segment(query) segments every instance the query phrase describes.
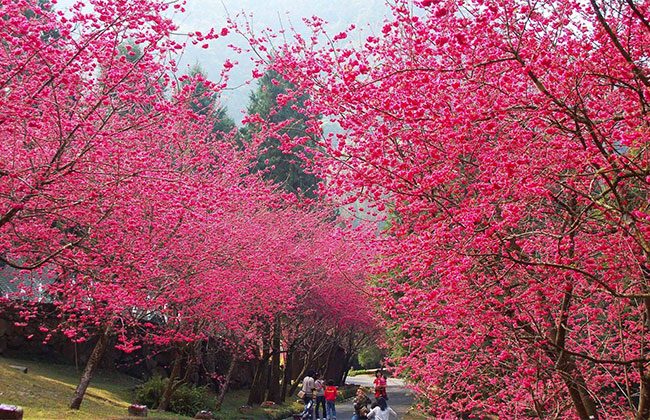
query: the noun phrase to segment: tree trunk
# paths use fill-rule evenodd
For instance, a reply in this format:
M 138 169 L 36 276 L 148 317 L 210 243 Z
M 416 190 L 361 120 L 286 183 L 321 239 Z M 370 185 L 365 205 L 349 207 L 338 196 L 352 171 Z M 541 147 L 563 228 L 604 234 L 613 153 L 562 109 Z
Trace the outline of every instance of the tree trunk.
M 201 350 L 202 364 L 208 378 L 213 378 L 216 374 L 217 369 L 216 362 L 215 351 L 212 350 L 212 339 L 207 339 L 205 345 Z M 209 380 L 205 379 L 209 385 L 210 389 L 214 392 L 218 391 L 217 387 L 215 384 L 214 380 Z
M 249 395 L 247 405 L 256 405 L 264 402 L 266 391 L 268 376 L 268 363 L 270 355 L 267 339 L 263 344 L 262 354 L 260 359 L 257 364 L 254 378 Z
M 159 410 L 165 411 L 169 405 L 170 400 L 172 395 L 175 390 L 174 385 L 176 378 L 180 375 L 183 353 L 181 349 L 176 349 L 176 354 L 173 367 L 171 372 L 169 378 L 167 386 L 164 391 L 158 406 Z
M 644 368 L 641 362 L 638 367 L 641 379 L 640 380 L 640 393 L 638 410 L 634 420 L 646 420 L 650 419 L 650 375 L 646 372 L 644 372 Z
M 82 402 L 85 393 L 93 376 L 96 369 L 100 362 L 104 352 L 110 342 L 111 334 L 111 329 L 108 325 L 100 334 L 99 338 L 87 362 L 84 370 L 81 376 L 80 381 L 73 395 L 69 408 L 78 410 Z
M 639 402 L 636 415 L 635 420 L 650 420 L 650 374 L 645 369 L 643 363 L 639 363 L 638 366 L 640 381 Z M 650 269 L 645 265 L 641 265 L 643 285 L 643 291 L 647 294 L 650 290 L 648 283 L 648 279 L 650 276 Z M 642 301 L 645 307 L 645 322 L 646 326 L 650 326 L 650 298 L 646 298 Z M 648 257 L 648 253 L 644 253 L 647 262 Z
M 556 367 L 560 375 L 566 386 L 577 413 L 581 420 L 598 420 L 599 416 L 595 402 L 589 393 L 586 382 L 573 357 L 564 351 L 566 340 L 566 327 L 568 323 L 569 311 L 572 301 L 572 285 L 568 285 L 569 287 L 563 298 L 558 319 L 557 324 L 551 331 L 551 339 L 555 344 Z
M 557 368 L 567 388 L 577 413 L 581 420 L 598 420 L 599 417 L 596 405 L 588 390 L 586 383 L 573 358 L 562 351 L 557 363 Z
M 266 377 L 268 362 L 266 358 L 261 358 L 257 363 L 254 379 L 251 388 L 247 404 L 250 405 L 260 404 L 264 401 L 266 384 L 267 377 Z
M 281 345 L 281 324 L 280 318 L 276 315 L 272 341 L 272 352 L 270 368 L 270 376 L 267 399 L 274 402 L 279 403 L 281 402 L 281 391 L 280 386 L 281 372 L 280 367 Z
M 343 369 L 338 379 L 338 382 L 341 386 L 344 385 L 347 378 L 348 373 L 351 367 L 352 359 L 354 358 L 354 354 L 349 354 L 344 357 Z
M 293 350 L 288 350 L 285 357 L 285 364 L 283 374 L 282 384 L 281 391 L 281 395 L 280 399 L 282 403 L 286 401 L 288 388 L 292 378 L 291 375 L 293 367 Z
M 330 375 L 329 372 L 330 368 L 331 360 L 334 354 L 335 350 L 338 346 L 336 344 L 332 344 L 326 360 L 325 366 L 323 369 L 323 375 L 325 379 L 329 379 L 331 377 L 336 375 Z
M 311 362 L 312 361 L 308 359 L 307 355 L 306 358 L 299 374 L 295 381 L 291 386 L 289 390 L 289 396 L 293 395 L 298 387 L 308 368 Z
M 233 356 L 230 361 L 226 375 L 224 381 L 221 385 L 217 398 L 217 407 L 221 407 L 228 387 L 232 377 L 233 372 L 237 362 L 237 357 Z

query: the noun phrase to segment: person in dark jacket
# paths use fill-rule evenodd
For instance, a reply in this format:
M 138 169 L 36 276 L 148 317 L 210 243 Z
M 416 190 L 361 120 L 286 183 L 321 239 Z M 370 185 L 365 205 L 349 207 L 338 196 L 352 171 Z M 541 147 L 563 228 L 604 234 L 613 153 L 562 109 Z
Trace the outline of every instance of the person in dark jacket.
M 370 398 L 367 396 L 363 390 L 359 388 L 353 401 L 354 414 L 351 420 L 366 420 L 368 411 L 368 406 L 371 402 Z

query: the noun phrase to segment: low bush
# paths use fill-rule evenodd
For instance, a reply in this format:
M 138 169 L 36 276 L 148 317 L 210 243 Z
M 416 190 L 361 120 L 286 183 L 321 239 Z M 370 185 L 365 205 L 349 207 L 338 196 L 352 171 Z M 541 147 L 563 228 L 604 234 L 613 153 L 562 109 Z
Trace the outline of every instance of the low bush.
M 217 407 L 215 399 L 210 393 L 206 386 L 197 387 L 191 384 L 181 384 L 175 391 L 171 397 L 168 410 L 181 415 L 193 416 L 199 411 L 204 410 L 215 411 Z M 136 388 L 136 402 L 145 405 L 151 409 L 157 409 L 162 395 L 170 379 L 155 376 Z
M 359 387 L 358 385 L 346 385 L 338 388 L 338 392 L 337 401 L 341 402 L 356 395 L 356 392 Z
M 145 405 L 151 409 L 157 409 L 161 397 L 168 382 L 168 379 L 164 379 L 159 376 L 153 376 L 153 377 L 135 388 L 135 395 L 136 403 Z
M 291 404 L 287 405 L 282 405 L 277 407 L 269 408 L 262 409 L 269 420 L 277 420 L 284 419 L 292 417 L 292 414 L 301 412 L 303 407 L 301 404 Z

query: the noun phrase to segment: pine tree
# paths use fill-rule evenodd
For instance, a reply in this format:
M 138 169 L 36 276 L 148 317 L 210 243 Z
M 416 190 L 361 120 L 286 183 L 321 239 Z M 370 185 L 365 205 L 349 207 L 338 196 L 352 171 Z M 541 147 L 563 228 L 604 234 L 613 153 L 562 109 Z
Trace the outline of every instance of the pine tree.
M 264 177 L 276 183 L 287 191 L 313 199 L 317 197 L 316 192 L 320 178 L 306 170 L 300 155 L 304 154 L 311 159 L 311 155 L 301 146 L 296 146 L 290 154 L 280 149 L 281 143 L 279 137 L 285 134 L 292 138 L 308 136 L 314 138 L 307 129 L 307 117 L 297 110 L 303 107 L 307 96 L 298 96 L 295 101 L 290 101 L 282 106 L 277 105 L 278 96 L 286 94 L 294 87 L 274 71 L 269 71 L 260 80 L 257 90 L 251 94 L 247 110 L 249 115 L 258 115 L 264 120 L 272 123 L 291 122 L 281 130 L 277 131 L 278 137 L 270 137 L 264 140 L 260 146 L 262 150 L 259 156 L 255 171 L 264 171 Z M 246 124 L 242 130 L 244 139 L 250 139 L 257 129 L 253 124 Z
M 204 94 L 209 90 L 201 81 L 195 85 L 193 97 L 194 101 L 191 105 L 193 111 L 200 115 L 204 115 L 213 120 L 213 124 L 212 133 L 215 134 L 217 139 L 221 139 L 225 133 L 230 132 L 235 126 L 234 120 L 227 114 L 227 110 L 225 106 L 217 106 L 217 97 Z M 205 71 L 197 63 L 190 71 L 189 75 L 192 80 L 198 75 L 205 77 Z

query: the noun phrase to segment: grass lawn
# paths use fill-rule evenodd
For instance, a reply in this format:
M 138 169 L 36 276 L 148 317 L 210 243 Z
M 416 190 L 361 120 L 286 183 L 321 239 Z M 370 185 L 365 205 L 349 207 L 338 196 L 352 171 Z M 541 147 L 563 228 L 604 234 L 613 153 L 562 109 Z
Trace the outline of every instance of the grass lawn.
M 67 408 L 80 375 L 76 373 L 74 367 L 40 362 L 9 359 L 0 357 L 0 403 L 23 406 L 24 412 L 24 420 L 111 419 L 126 418 L 127 408 L 132 403 L 132 388 L 138 384 L 137 380 L 128 376 L 113 372 L 99 371 L 89 386 L 80 410 L 71 410 Z M 154 414 L 147 418 L 182 419 L 189 418 L 170 413 Z M 28 373 L 24 374 L 18 370 L 10 368 L 10 365 L 28 366 Z
M 137 379 L 116 372 L 98 371 L 89 386 L 80 410 L 69 410 L 67 407 L 80 375 L 72 366 L 52 364 L 42 362 L 11 359 L 0 357 L 0 403 L 18 405 L 24 408 L 24 420 L 66 420 L 127 419 L 127 408 L 133 401 L 133 388 L 140 383 Z M 278 419 L 290 417 L 292 412 L 300 412 L 303 406 L 293 402 L 266 409 L 255 407 L 250 414 L 245 415 L 238 412 L 239 407 L 245 405 L 248 395 L 247 389 L 227 393 L 221 410 L 216 415 L 219 419 L 228 420 L 255 419 Z M 173 413 L 149 411 L 148 419 L 190 419 Z M 28 367 L 27 375 L 9 367 L 11 364 Z

